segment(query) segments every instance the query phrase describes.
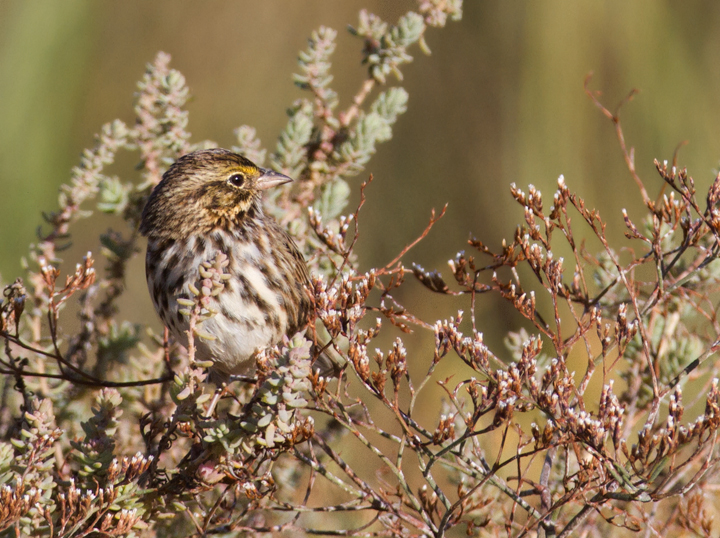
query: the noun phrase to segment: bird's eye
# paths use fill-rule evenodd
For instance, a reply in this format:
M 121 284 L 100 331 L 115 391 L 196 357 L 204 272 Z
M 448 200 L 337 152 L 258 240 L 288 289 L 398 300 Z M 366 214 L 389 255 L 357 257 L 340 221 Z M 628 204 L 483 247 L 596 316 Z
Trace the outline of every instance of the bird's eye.
M 236 187 L 242 187 L 245 181 L 245 176 L 241 174 L 237 173 L 232 175 L 228 178 L 228 182 L 232 185 Z

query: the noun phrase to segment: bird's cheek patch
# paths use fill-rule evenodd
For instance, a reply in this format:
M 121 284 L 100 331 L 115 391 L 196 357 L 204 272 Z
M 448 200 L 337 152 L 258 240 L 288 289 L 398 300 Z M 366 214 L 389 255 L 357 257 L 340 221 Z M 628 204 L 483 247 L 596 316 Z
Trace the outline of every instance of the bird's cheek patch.
M 247 209 L 252 203 L 252 193 L 246 190 L 240 190 L 235 193 L 234 199 L 235 203 L 234 205 Z

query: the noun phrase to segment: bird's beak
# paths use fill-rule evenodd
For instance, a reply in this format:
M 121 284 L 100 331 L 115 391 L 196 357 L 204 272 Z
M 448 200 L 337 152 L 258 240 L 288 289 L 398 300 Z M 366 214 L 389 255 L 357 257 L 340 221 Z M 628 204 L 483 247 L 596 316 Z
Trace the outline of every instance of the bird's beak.
M 269 169 L 262 169 L 263 174 L 256 180 L 256 188 L 259 190 L 265 190 L 270 188 L 288 183 L 293 181 L 293 179 L 289 177 Z

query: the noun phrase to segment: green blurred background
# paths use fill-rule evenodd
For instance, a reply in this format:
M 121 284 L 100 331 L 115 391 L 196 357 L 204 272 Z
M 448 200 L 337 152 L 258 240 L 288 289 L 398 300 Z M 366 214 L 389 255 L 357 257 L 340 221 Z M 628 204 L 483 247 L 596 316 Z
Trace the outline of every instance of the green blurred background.
M 463 21 L 428 31 L 429 57 L 414 48 L 415 61 L 404 68 L 404 86 L 410 94 L 409 111 L 398 120 L 393 140 L 381 146 L 366 170 L 377 178 L 369 190 L 359 246 L 361 268 L 385 264 L 424 228 L 431 210 L 449 202 L 448 214 L 425 242 L 405 259 L 445 270 L 447 260 L 465 247 L 469 233 L 498 248 L 502 237 L 511 237 L 523 213 L 508 194 L 511 181 L 524 188 L 531 183 L 545 193 L 548 207 L 559 175 L 609 222 L 609 236 L 619 238 L 623 231 L 621 208 L 640 216 L 640 198 L 622 159 L 612 125 L 587 98 L 582 87 L 585 76 L 594 71 L 592 86 L 611 109 L 634 87 L 641 92 L 622 112 L 627 142 L 635 147 L 637 167 L 652 197 L 661 189 L 651 159 L 670 160 L 678 143 L 687 139 L 678 161 L 689 168 L 700 188 L 710 183 L 720 154 L 718 124 L 720 116 L 720 3 L 709 1 L 674 2 L 649 0 L 511 2 L 467 0 Z M 1 0 L 0 19 L 0 273 L 5 284 L 20 274 L 20 258 L 34 239 L 41 212 L 55 209 L 57 191 L 102 124 L 117 117 L 132 123 L 132 100 L 136 82 L 159 49 L 172 54 L 172 65 L 185 75 L 194 97 L 189 106 L 193 140 L 211 139 L 224 147 L 233 144 L 233 128 L 245 123 L 256 127 L 266 147 L 271 149 L 286 120 L 285 108 L 303 93 L 291 83 L 297 55 L 312 30 L 324 25 L 340 30 L 334 68 L 335 86 L 345 107 L 366 74 L 360 63 L 361 42 L 343 30 L 364 6 L 391 23 L 416 4 L 405 0 L 204 1 L 148 1 Z M 132 268 L 126 318 L 156 323 L 145 289 L 140 256 Z M 478 303 L 479 326 L 498 337 L 520 320 L 497 315 L 497 302 L 493 299 Z M 74 250 L 98 252 L 98 235 L 109 223 L 89 220 L 75 228 Z M 459 305 L 426 293 L 405 299 L 433 319 L 448 315 Z

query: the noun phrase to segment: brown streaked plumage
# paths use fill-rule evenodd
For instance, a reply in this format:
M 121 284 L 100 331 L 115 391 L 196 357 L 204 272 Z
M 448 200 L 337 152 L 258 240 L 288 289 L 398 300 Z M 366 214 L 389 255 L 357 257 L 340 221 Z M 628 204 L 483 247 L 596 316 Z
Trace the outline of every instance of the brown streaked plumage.
M 255 351 L 276 343 L 285 335 L 292 335 L 307 325 L 313 305 L 307 289 L 310 282 L 306 264 L 296 244 L 272 217 L 264 214 L 260 199 L 263 190 L 292 181 L 288 177 L 257 166 L 247 159 L 230 151 L 220 148 L 193 152 L 182 157 L 169 168 L 151 194 L 143 212 L 140 232 L 148 238 L 146 273 L 149 290 L 157 312 L 174 337 L 183 344 L 187 344 L 188 320 L 179 312 L 178 297 L 191 298 L 189 286 L 197 281 L 199 264 L 214 259 L 219 251 L 228 256 L 229 266 L 225 269 L 231 276 L 215 300 L 215 315 L 203 322 L 203 331 L 214 336 L 214 340 L 196 339 L 197 360 L 211 360 L 218 374 L 241 374 L 250 369 Z

